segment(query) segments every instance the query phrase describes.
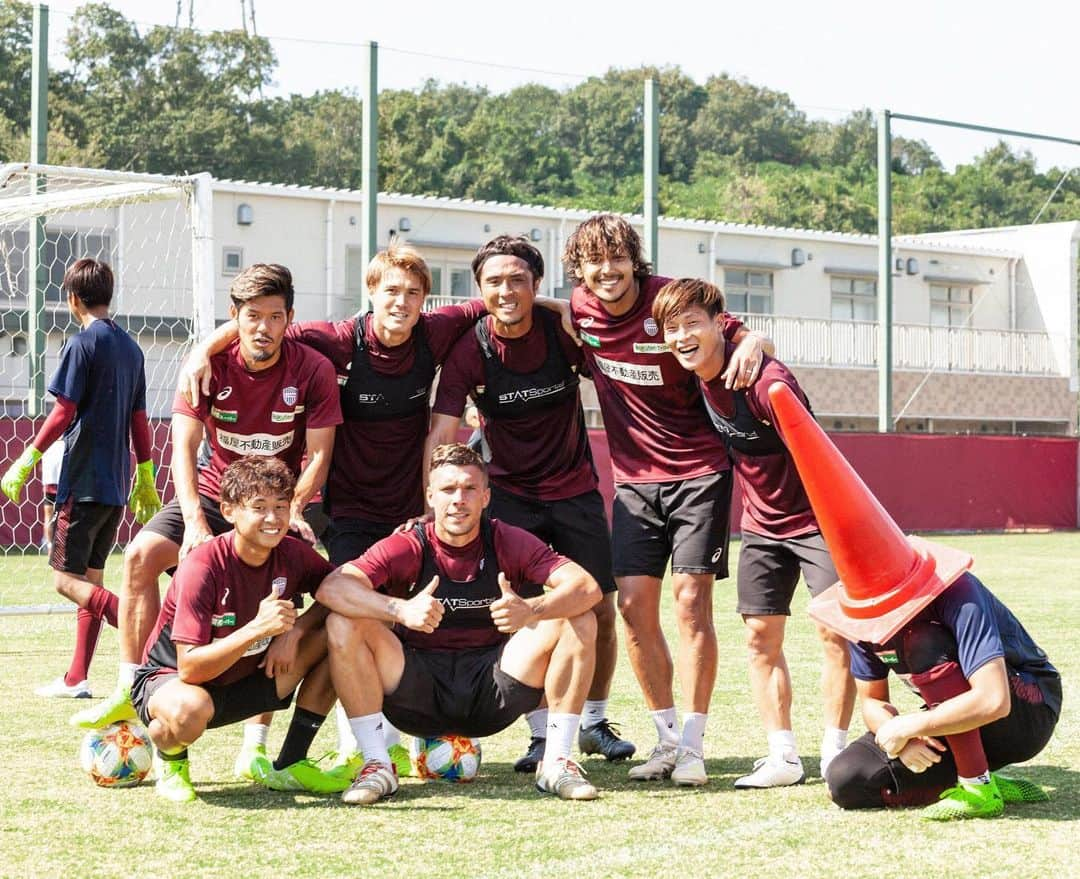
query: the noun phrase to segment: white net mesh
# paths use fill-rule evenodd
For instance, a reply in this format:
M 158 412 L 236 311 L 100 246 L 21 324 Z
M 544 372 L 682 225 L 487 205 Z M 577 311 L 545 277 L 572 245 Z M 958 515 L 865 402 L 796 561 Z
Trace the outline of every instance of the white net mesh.
M 168 422 L 178 365 L 191 341 L 195 315 L 193 291 L 192 218 L 193 180 L 64 168 L 29 170 L 25 165 L 0 168 L 0 406 L 0 468 L 5 470 L 33 437 L 53 402 L 45 391 L 66 338 L 79 329 L 71 319 L 60 285 L 66 268 L 78 258 L 93 257 L 110 263 L 116 282 L 111 311 L 116 321 L 136 339 L 145 355 L 147 398 L 160 491 L 166 490 Z M 40 465 L 26 484 L 19 506 L 4 498 L 0 520 L 0 613 L 69 609 L 52 590 L 47 558 L 43 469 Z M 126 512 L 117 540 L 124 544 L 132 534 L 133 521 Z M 106 575 L 111 579 L 119 575 L 115 556 Z

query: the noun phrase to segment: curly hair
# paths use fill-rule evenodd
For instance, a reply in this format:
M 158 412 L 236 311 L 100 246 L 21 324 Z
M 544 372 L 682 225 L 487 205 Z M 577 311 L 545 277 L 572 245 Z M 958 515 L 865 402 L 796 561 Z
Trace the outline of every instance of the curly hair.
M 250 455 L 233 462 L 227 467 L 221 478 L 220 491 L 221 502 L 235 505 L 239 505 L 260 495 L 278 498 L 287 497 L 291 499 L 295 488 L 296 478 L 286 464 L 277 458 L 255 455 Z
M 584 262 L 601 262 L 605 256 L 624 256 L 632 261 L 634 277 L 640 282 L 652 274 L 652 265 L 645 259 L 643 242 L 639 234 L 624 217 L 608 213 L 596 215 L 581 223 L 568 239 L 563 252 L 563 261 L 576 284 L 584 282 L 581 267 Z

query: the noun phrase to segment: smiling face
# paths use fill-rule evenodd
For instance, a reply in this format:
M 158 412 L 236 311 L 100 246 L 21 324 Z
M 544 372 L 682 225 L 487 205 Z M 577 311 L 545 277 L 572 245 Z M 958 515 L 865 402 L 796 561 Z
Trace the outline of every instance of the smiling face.
M 275 294 L 255 297 L 239 305 L 233 304 L 230 308 L 230 316 L 237 321 L 241 354 L 249 369 L 258 370 L 267 368 L 277 361 L 286 329 L 292 320 L 293 312 L 287 308 L 285 296 Z
M 518 327 L 525 331 L 531 326 L 532 308 L 542 279 L 535 278 L 527 262 L 519 257 L 510 255 L 493 255 L 485 261 L 479 271 L 479 285 L 486 308 L 501 328 L 506 329 Z
M 636 293 L 637 287 L 632 259 L 627 253 L 610 253 L 596 254 L 586 259 L 579 265 L 580 273 L 585 285 L 605 306 L 632 306 L 635 297 L 627 294 Z
M 257 555 L 267 554 L 278 545 L 287 533 L 290 520 L 290 496 L 278 496 L 268 493 L 260 493 L 239 503 L 221 502 L 222 516 L 234 526 L 238 550 L 242 555 L 246 549 Z
M 445 543 L 456 546 L 462 546 L 472 541 L 479 533 L 481 517 L 490 500 L 490 493 L 485 474 L 477 467 L 446 464 L 430 470 L 427 499 L 433 511 L 436 535 Z
M 705 380 L 711 379 L 722 370 L 724 364 L 725 344 L 723 333 L 723 314 L 711 317 L 705 309 L 699 306 L 689 306 L 665 321 L 663 329 L 665 343 L 670 347 L 682 367 L 697 374 Z
M 393 266 L 386 269 L 377 285 L 370 293 L 375 333 L 384 341 L 399 344 L 409 338 L 420 317 L 425 297 L 425 286 L 422 279 L 415 273 Z

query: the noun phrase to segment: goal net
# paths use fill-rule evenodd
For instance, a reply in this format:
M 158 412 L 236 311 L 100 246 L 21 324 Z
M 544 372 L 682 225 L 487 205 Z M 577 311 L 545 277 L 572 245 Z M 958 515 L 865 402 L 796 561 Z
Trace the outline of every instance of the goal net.
M 112 316 L 139 344 L 145 356 L 147 397 L 159 491 L 171 495 L 167 451 L 169 419 L 177 369 L 193 338 L 213 326 L 213 302 L 209 175 L 170 177 L 51 166 L 7 165 L 0 167 L 0 406 L 0 469 L 5 470 L 31 440 L 54 402 L 46 390 L 65 340 L 77 331 L 60 285 L 68 265 L 89 256 L 109 263 L 115 275 Z M 43 466 L 39 465 L 24 487 L 20 505 L 0 496 L 0 614 L 63 611 L 75 609 L 54 593 L 47 561 L 46 503 Z M 117 543 L 126 544 L 136 526 L 126 510 Z M 115 552 L 108 564 L 105 578 L 116 587 L 121 559 Z

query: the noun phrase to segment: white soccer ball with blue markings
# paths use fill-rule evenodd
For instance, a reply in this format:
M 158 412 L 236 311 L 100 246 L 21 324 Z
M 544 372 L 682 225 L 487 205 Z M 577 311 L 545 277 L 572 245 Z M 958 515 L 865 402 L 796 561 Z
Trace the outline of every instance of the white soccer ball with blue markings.
M 80 750 L 80 764 L 96 784 L 103 787 L 129 787 L 139 784 L 151 770 L 153 752 L 151 741 L 147 732 L 141 725 L 129 722 L 120 722 L 98 730 L 92 730 L 84 737 Z
M 481 749 L 479 741 L 463 736 L 443 736 L 430 738 L 414 737 L 410 746 L 410 755 L 412 759 L 414 775 L 426 779 L 437 779 L 463 783 L 472 781 L 478 774 L 481 762 Z

